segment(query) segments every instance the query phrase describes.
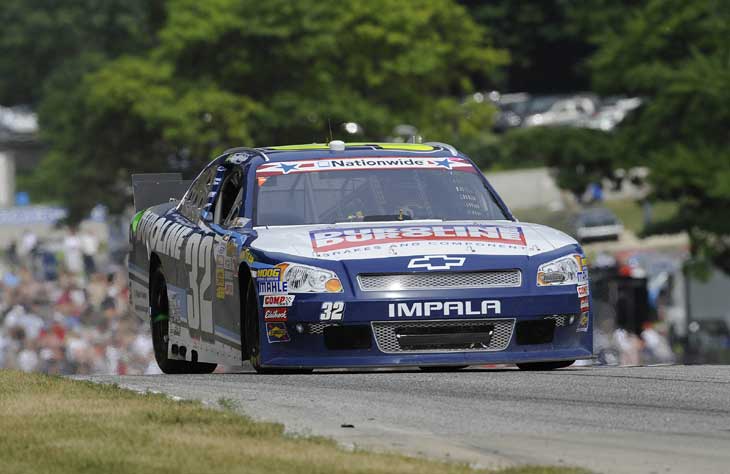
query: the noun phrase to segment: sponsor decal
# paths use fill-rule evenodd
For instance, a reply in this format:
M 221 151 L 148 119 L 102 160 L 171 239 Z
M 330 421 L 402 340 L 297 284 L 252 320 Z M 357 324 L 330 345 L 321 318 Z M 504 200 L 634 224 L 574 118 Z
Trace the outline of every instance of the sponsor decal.
M 223 267 L 217 267 L 216 270 L 216 298 L 220 299 L 224 299 L 225 295 L 225 273 Z
M 290 338 L 286 326 L 286 324 L 278 322 L 267 322 L 266 325 L 268 343 L 272 343 L 289 342 Z
M 294 300 L 296 295 L 267 295 L 263 297 L 263 308 L 276 307 L 288 307 L 292 306 Z
M 259 295 L 270 295 L 280 293 L 288 293 L 288 283 L 280 281 L 279 278 L 257 278 L 257 282 L 258 292 Z
M 589 296 L 589 285 L 587 284 L 577 285 L 577 292 L 578 296 L 582 298 L 585 297 Z
M 287 322 L 287 311 L 288 311 L 286 307 L 274 307 L 272 308 L 265 308 L 264 313 L 264 320 L 271 322 Z
M 256 270 L 256 279 L 259 295 L 268 295 L 280 293 L 288 293 L 288 283 L 281 280 L 282 274 L 282 269 L 278 267 L 273 267 L 271 268 L 264 268 Z
M 587 332 L 589 323 L 589 313 L 585 312 L 583 313 L 582 313 L 579 319 L 578 325 L 576 329 L 576 332 Z
M 445 241 L 472 242 L 482 242 L 511 245 L 522 247 L 527 246 L 522 227 L 494 226 L 459 226 L 443 225 L 441 226 L 418 226 L 355 228 L 311 231 L 310 238 L 313 250 L 317 252 L 324 252 L 378 244 L 392 244 L 404 242 Z
M 251 251 L 247 248 L 242 251 L 240 255 L 240 259 L 248 263 L 249 265 L 254 263 L 255 259 Z
M 463 257 L 449 257 L 445 255 L 433 256 L 427 256 L 411 259 L 408 265 L 408 268 L 416 269 L 421 268 L 428 270 L 447 270 L 453 267 L 462 267 L 466 259 Z
M 295 161 L 287 162 L 265 163 L 257 168 L 256 175 L 261 186 L 262 180 L 270 176 L 299 173 L 349 170 L 400 169 L 427 169 L 453 171 L 460 171 L 472 173 L 478 172 L 467 159 L 455 157 L 426 158 L 380 157 L 372 157 L 370 158 L 343 158 Z
M 138 223 L 137 230 L 135 234 L 135 238 L 140 241 L 146 242 L 149 251 L 154 251 L 171 257 L 177 260 L 181 259 L 184 250 L 183 245 L 188 237 L 193 233 L 193 229 L 165 218 L 161 218 L 152 212 L 148 211 L 141 217 Z
M 388 307 L 388 318 L 414 317 L 437 317 L 460 316 L 480 316 L 497 315 L 501 314 L 501 302 L 498 300 L 482 300 L 481 302 L 475 303 L 468 301 L 437 301 L 405 303 L 390 303 Z
M 581 311 L 585 311 L 589 310 L 590 305 L 588 297 L 582 297 L 584 298 L 580 298 L 580 309 Z
M 339 301 L 333 302 L 328 301 L 322 303 L 320 317 L 319 319 L 323 321 L 334 321 L 343 319 L 344 307 L 344 302 Z

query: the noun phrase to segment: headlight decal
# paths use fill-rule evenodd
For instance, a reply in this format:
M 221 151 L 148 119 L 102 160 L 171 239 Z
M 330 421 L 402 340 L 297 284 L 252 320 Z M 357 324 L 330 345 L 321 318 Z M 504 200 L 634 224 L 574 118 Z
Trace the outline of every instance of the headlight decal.
M 284 262 L 268 268 L 257 269 L 255 275 L 259 295 L 310 293 L 343 293 L 343 286 L 337 274 L 330 270 L 296 263 Z
M 543 264 L 538 267 L 537 278 L 537 286 L 576 285 L 586 283 L 588 279 L 586 260 L 581 254 L 570 254 Z

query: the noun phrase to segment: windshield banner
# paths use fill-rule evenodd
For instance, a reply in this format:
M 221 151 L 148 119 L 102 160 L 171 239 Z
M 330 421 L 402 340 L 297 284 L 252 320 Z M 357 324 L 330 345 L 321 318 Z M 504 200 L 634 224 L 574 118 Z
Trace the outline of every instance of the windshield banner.
M 265 163 L 258 167 L 256 171 L 257 177 L 264 177 L 297 173 L 310 172 L 352 170 L 378 170 L 401 169 L 429 169 L 452 170 L 474 173 L 478 172 L 467 159 L 453 157 L 432 158 L 392 157 L 369 157 L 367 158 L 338 158 L 269 163 Z

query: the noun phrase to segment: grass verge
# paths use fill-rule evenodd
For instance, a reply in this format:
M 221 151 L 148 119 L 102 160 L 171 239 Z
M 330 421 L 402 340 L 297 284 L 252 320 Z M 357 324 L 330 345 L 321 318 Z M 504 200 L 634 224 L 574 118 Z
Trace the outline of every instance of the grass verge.
M 320 438 L 304 438 L 285 436 L 281 425 L 256 422 L 235 413 L 230 406 L 223 410 L 214 410 L 192 401 L 174 401 L 160 394 L 139 394 L 113 386 L 75 381 L 57 377 L 0 370 L 0 470 L 4 473 L 64 474 L 69 473 L 210 473 L 389 473 L 475 473 L 468 466 L 435 462 L 392 454 L 380 454 L 361 451 L 348 452 L 337 447 L 333 441 Z M 583 470 L 543 467 L 521 467 L 497 472 L 501 474 L 532 474 L 583 473 Z

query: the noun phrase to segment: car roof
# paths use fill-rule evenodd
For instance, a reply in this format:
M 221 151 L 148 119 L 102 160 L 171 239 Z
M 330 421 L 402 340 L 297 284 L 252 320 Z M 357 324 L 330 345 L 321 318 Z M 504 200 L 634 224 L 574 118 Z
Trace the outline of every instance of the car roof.
M 329 144 L 323 143 L 264 147 L 256 148 L 259 152 L 263 152 L 270 161 L 275 162 L 285 161 L 308 160 L 323 158 L 374 157 L 413 157 L 417 156 L 426 157 L 435 157 L 464 156 L 449 145 L 437 143 L 414 144 L 406 143 L 362 142 L 346 143 L 343 150 L 333 150 Z

